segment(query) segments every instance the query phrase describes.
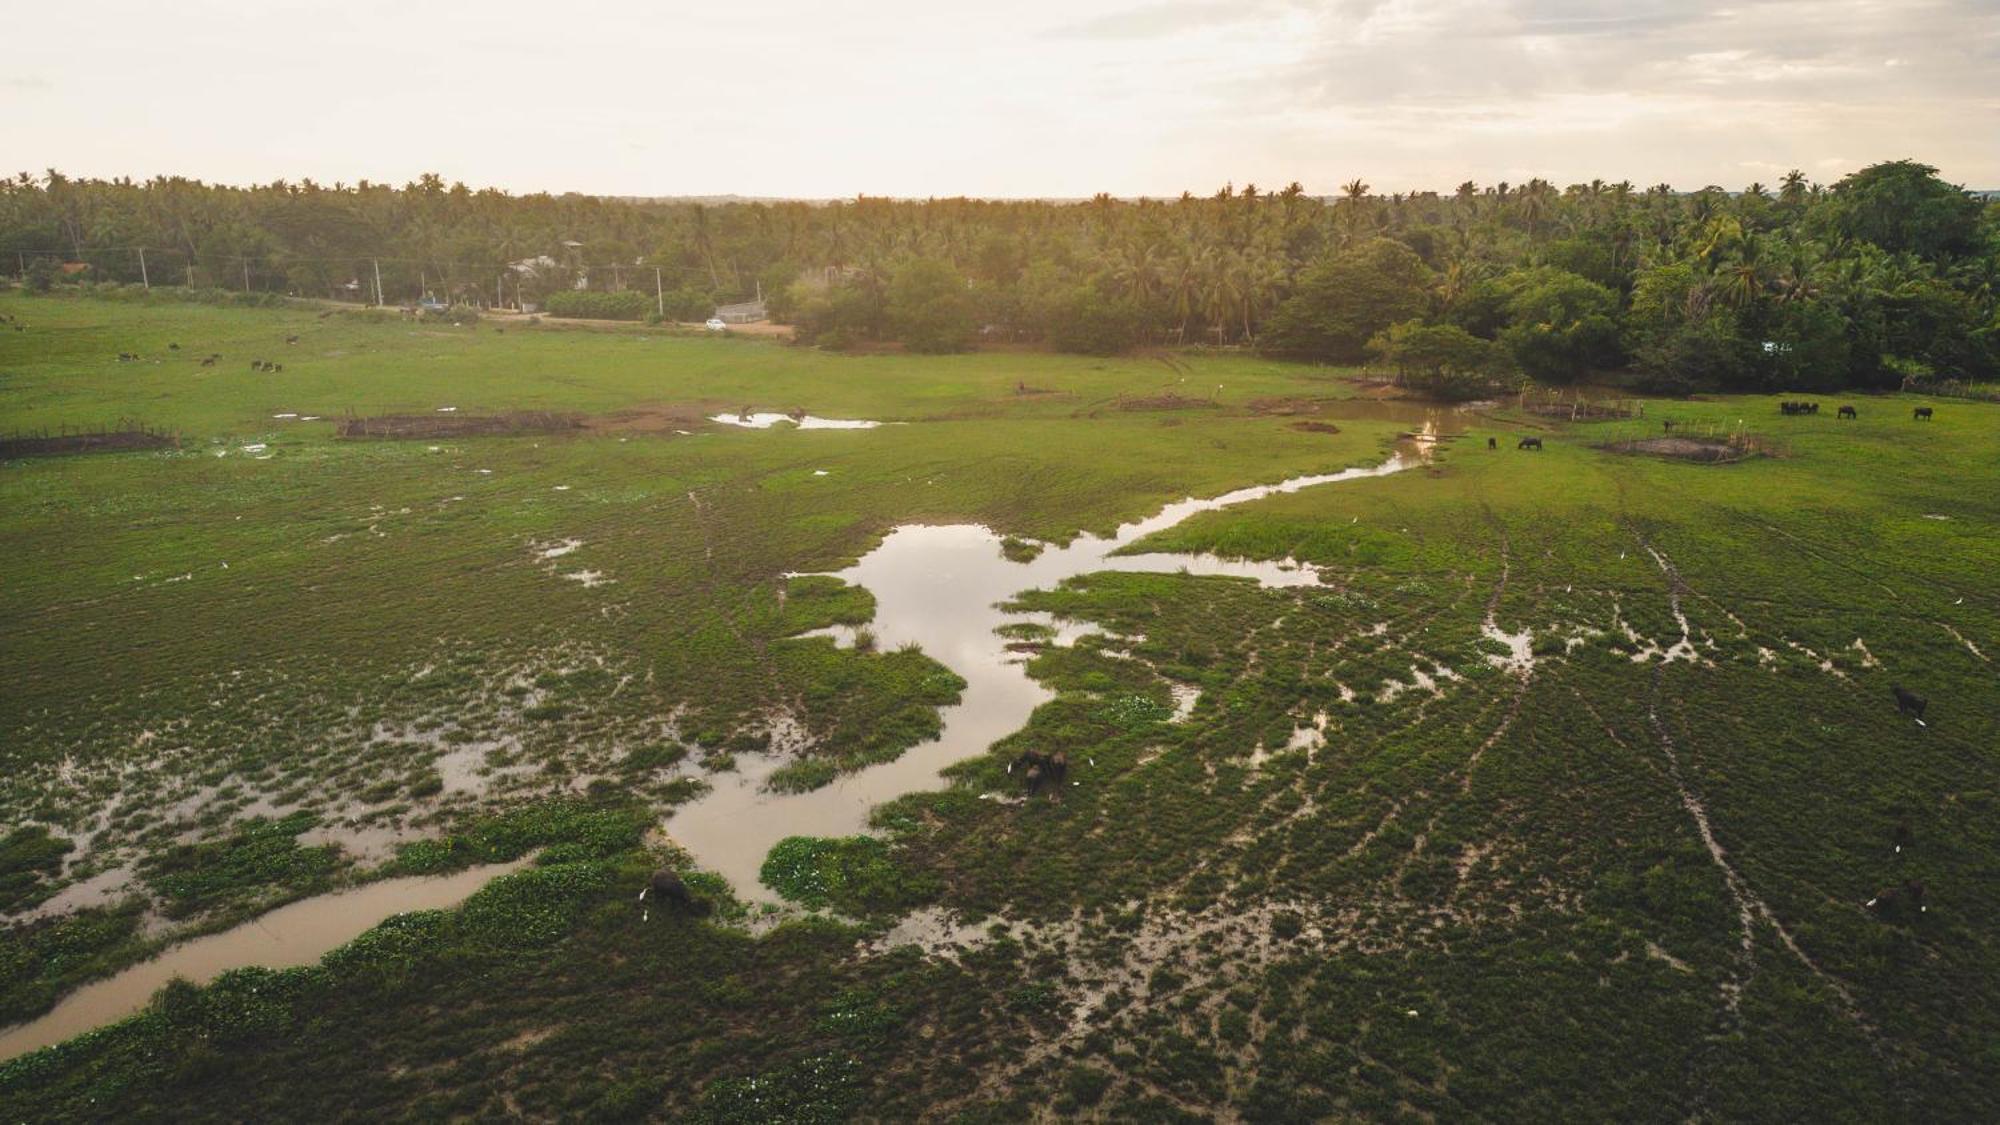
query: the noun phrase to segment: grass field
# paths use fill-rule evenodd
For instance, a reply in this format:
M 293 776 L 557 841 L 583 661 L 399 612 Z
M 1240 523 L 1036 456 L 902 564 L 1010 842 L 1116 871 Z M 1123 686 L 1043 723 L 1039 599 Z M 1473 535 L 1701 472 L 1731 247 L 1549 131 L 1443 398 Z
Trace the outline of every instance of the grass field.
M 1222 354 L 1098 360 L 1019 354 L 844 358 L 757 341 L 555 327 L 439 328 L 362 315 L 0 297 L 27 332 L 0 332 L 0 434 L 133 419 L 181 434 L 180 450 L 0 462 L 0 824 L 17 827 L 0 842 L 0 1020 L 20 1018 L 167 939 L 355 879 L 538 853 L 459 911 L 399 918 L 317 967 L 169 990 L 139 1019 L 0 1067 L 0 1099 L 23 1118 L 505 1117 L 1014 1120 L 1052 1112 L 1120 1119 L 1985 1119 L 2000 1105 L 2000 697 L 1991 660 L 2000 654 L 2000 405 L 1859 398 L 1860 419 L 1779 418 L 1774 397 L 1648 404 L 1648 418 L 1754 429 L 1782 454 L 1714 467 L 1598 450 L 1636 424 L 1561 425 L 1491 414 L 1425 470 L 1290 494 L 1195 518 L 1145 546 L 1318 563 L 1323 585 L 1297 590 L 1173 574 L 1098 574 L 1025 600 L 1106 632 L 1037 651 L 1030 669 L 1057 697 L 950 787 L 878 810 L 879 842 L 815 843 L 787 854 L 793 893 L 831 905 L 766 931 L 727 903 L 715 918 L 641 921 L 630 901 L 669 845 L 647 828 L 792 717 L 834 768 L 894 754 L 934 725 L 941 669 L 922 653 L 857 651 L 796 634 L 869 618 L 866 596 L 790 574 L 837 569 L 899 522 L 977 522 L 1028 540 L 1104 531 L 1177 498 L 1376 461 L 1401 428 L 1338 373 Z M 407 441 L 336 441 L 335 417 L 445 408 L 585 414 L 575 434 Z M 1059 803 L 980 800 L 1011 789 L 1004 765 L 1026 746 L 1069 753 L 1076 783 Z M 859 431 L 746 431 L 701 420 L 744 407 L 906 423 Z M 1924 881 L 1928 911 L 1884 918 L 1861 904 L 1909 878 Z M 1892 682 L 1929 697 L 1926 727 L 1896 714 Z M 1518 429 L 1546 436 L 1541 455 L 1478 440 Z

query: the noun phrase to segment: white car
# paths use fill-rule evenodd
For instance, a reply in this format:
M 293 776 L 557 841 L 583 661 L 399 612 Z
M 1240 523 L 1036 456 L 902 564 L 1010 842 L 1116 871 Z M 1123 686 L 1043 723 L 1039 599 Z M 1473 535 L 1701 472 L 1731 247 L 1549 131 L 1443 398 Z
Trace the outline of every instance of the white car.
M 718 317 L 711 317 L 705 321 L 705 328 L 710 331 L 717 332 L 724 332 L 728 330 L 728 326 L 723 320 Z

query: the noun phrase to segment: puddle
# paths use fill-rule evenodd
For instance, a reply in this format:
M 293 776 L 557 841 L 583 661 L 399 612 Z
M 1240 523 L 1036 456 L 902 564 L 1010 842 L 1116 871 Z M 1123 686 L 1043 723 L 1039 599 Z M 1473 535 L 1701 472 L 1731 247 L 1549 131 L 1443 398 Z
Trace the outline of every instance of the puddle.
M 708 419 L 713 422 L 753 429 L 768 429 L 781 424 L 791 425 L 800 430 L 829 429 L 873 429 L 883 424 L 877 421 L 834 419 L 805 415 L 796 418 L 786 413 L 754 412 L 747 414 L 717 414 Z
M 1452 405 L 1406 400 L 1343 399 L 1323 403 L 1322 414 L 1335 420 L 1389 421 L 1409 425 L 1415 433 L 1430 435 L 1432 439 L 1462 436 L 1477 419 L 1480 411 L 1495 406 L 1491 401 Z
M 998 606 L 1030 590 L 1051 588 L 1070 577 L 1104 571 L 1185 573 L 1247 577 L 1272 586 L 1316 585 L 1319 574 L 1310 566 L 1174 554 L 1115 554 L 1149 535 L 1172 527 L 1199 513 L 1326 484 L 1384 476 L 1418 463 L 1400 452 L 1382 464 L 1232 491 L 1216 498 L 1182 500 L 1107 537 L 1081 535 L 1066 547 L 1050 546 L 1030 562 L 1009 562 L 1000 551 L 1000 537 L 982 525 L 899 526 L 856 565 L 833 576 L 870 590 L 878 610 L 869 627 L 884 650 L 912 643 L 966 680 L 960 704 L 942 710 L 942 734 L 891 761 L 845 776 L 822 789 L 803 794 L 765 793 L 763 781 L 786 760 L 782 755 L 737 755 L 737 772 L 710 776 L 714 790 L 674 813 L 665 828 L 701 866 L 727 877 L 744 900 L 776 901 L 757 879 L 762 860 L 779 840 L 789 835 L 844 836 L 864 832 L 872 807 L 911 792 L 937 788 L 942 767 L 984 753 L 995 741 L 1023 727 L 1035 707 L 1053 697 L 1009 655 L 1001 626 L 1037 621 L 1037 615 L 1004 613 Z
M 236 928 L 173 946 L 158 957 L 74 991 L 44 1017 L 0 1031 L 0 1061 L 61 1041 L 139 1012 L 159 989 L 176 976 L 204 984 L 226 971 L 246 966 L 282 968 L 312 964 L 392 915 L 455 906 L 494 878 L 525 866 L 526 859 L 507 864 L 477 867 L 447 876 L 394 879 L 286 905 Z

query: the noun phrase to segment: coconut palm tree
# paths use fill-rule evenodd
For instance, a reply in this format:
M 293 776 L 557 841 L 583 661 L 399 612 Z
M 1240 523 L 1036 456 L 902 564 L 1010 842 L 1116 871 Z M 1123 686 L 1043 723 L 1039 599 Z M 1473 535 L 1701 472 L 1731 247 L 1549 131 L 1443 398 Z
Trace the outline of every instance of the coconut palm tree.
M 1807 183 L 1805 175 L 1801 170 L 1793 169 L 1782 176 L 1778 202 L 1787 207 L 1796 208 L 1805 202 L 1807 195 Z

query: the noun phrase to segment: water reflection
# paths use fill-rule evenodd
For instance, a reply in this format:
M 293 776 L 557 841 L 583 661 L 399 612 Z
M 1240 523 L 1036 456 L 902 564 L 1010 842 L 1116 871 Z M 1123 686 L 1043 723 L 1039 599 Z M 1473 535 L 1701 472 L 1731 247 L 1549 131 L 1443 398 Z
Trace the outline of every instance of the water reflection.
M 780 794 L 764 791 L 764 782 L 783 761 L 781 755 L 738 755 L 738 772 L 711 776 L 714 791 L 674 813 L 666 829 L 702 866 L 726 876 L 744 898 L 776 901 L 757 876 L 769 848 L 788 835 L 842 836 L 864 831 L 870 808 L 904 794 L 937 787 L 942 767 L 984 752 L 993 742 L 1019 729 L 1050 693 L 1028 677 L 1020 662 L 1009 658 L 1001 626 L 1046 619 L 1003 612 L 998 606 L 1030 590 L 1052 588 L 1067 578 L 1099 571 L 1170 572 L 1247 577 L 1271 586 L 1316 585 L 1317 571 L 1300 563 L 1229 560 L 1207 555 L 1158 554 L 1116 555 L 1116 551 L 1204 512 L 1326 484 L 1389 475 L 1420 461 L 1419 447 L 1407 447 L 1379 465 L 1236 490 L 1215 498 L 1180 500 L 1148 518 L 1123 525 L 1111 537 L 1081 536 L 1066 546 L 1049 546 L 1033 560 L 1015 563 L 1002 557 L 999 537 L 982 525 L 900 526 L 854 566 L 835 576 L 869 589 L 878 606 L 871 628 L 883 646 L 915 644 L 968 683 L 959 704 L 942 711 L 943 733 L 894 760 L 851 774 L 811 794 Z
M 446 876 L 392 879 L 283 906 L 234 929 L 175 945 L 157 957 L 72 992 L 45 1016 L 0 1032 L 0 1059 L 7 1059 L 67 1039 L 140 1011 L 157 990 L 176 977 L 203 984 L 232 969 L 248 966 L 283 968 L 310 964 L 389 917 L 401 913 L 455 906 L 497 876 L 522 867 L 524 860 L 508 864 L 477 867 Z

